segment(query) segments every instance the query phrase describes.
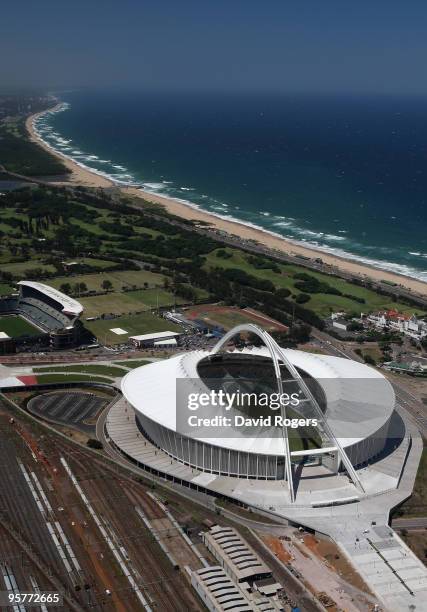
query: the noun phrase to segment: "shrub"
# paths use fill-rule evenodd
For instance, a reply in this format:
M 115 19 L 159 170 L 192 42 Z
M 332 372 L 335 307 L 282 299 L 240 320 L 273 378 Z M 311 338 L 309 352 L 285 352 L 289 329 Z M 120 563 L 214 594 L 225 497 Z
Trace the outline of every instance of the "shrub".
M 90 438 L 87 442 L 87 446 L 90 448 L 99 450 L 103 449 L 103 443 L 96 439 Z

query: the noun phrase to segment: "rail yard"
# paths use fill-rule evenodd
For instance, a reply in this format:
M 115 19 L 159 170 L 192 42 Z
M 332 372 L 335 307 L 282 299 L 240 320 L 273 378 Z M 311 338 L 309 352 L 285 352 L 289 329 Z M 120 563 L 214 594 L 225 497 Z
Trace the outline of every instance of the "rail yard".
M 135 610 L 203 610 L 181 568 L 186 565 L 193 569 L 201 568 L 202 564 L 155 498 L 151 497 L 142 485 L 123 476 L 94 458 L 89 452 L 53 435 L 43 428 L 12 416 L 7 405 L 0 402 L 0 467 L 2 474 L 0 537 L 1 570 L 5 584 L 11 592 L 36 591 L 60 592 L 63 597 L 62 609 L 77 610 L 95 609 L 128 611 Z

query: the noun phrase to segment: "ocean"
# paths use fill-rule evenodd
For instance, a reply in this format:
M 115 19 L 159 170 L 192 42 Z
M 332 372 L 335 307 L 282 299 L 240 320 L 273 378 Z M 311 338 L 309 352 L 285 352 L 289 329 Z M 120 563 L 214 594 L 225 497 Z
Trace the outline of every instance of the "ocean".
M 124 184 L 136 184 L 151 192 L 185 201 L 222 217 L 233 218 L 316 248 L 427 281 L 427 102 L 422 99 L 267 94 L 100 92 L 75 91 L 59 95 L 63 103 L 60 112 L 44 114 L 36 122 L 36 130 L 49 145 L 83 165 Z

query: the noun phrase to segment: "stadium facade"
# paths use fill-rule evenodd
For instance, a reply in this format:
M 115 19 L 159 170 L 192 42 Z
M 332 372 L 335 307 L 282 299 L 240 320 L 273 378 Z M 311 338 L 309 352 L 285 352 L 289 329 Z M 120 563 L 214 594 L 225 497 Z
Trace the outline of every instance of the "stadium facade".
M 40 336 L 47 338 L 52 349 L 57 350 L 70 348 L 78 344 L 80 339 L 81 325 L 79 318 L 83 311 L 83 306 L 77 301 L 52 287 L 39 282 L 22 280 L 18 282 L 19 294 L 0 299 L 0 315 L 15 314 L 29 322 L 40 331 Z
M 280 348 L 268 333 L 253 325 L 235 327 L 210 351 L 195 351 L 138 368 L 127 374 L 122 381 L 122 390 L 126 403 L 134 412 L 137 425 L 143 436 L 171 458 L 203 473 L 258 480 L 287 480 L 291 500 L 294 500 L 293 473 L 297 464 L 321 466 L 335 475 L 344 470 L 360 492 L 365 491 L 357 471 L 379 458 L 388 451 L 391 424 L 395 407 L 395 396 L 391 385 L 377 370 L 347 359 Z M 252 389 L 260 382 L 267 387 L 283 392 L 290 388 L 297 391 L 302 400 L 298 408 L 292 408 L 293 417 L 316 417 L 318 424 L 316 444 L 296 443 L 287 427 L 274 430 L 242 428 L 214 436 L 202 427 L 187 435 L 179 426 L 180 412 L 187 410 L 182 397 L 194 392 L 199 394 L 219 387 L 235 389 L 242 385 Z M 264 345 L 240 350 L 227 350 L 227 343 L 243 331 L 257 335 Z M 186 387 L 184 393 L 177 388 L 182 384 Z M 233 408 L 228 414 L 242 412 Z M 218 413 L 218 407 L 212 407 L 212 413 Z

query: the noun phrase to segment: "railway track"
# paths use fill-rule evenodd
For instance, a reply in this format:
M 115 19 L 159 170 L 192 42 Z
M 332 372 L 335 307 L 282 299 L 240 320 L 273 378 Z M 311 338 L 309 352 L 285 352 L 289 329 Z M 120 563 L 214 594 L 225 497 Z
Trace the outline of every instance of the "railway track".
M 182 612 L 202 609 L 184 576 L 174 569 L 135 510 L 135 506 L 139 506 L 149 519 L 165 519 L 165 514 L 154 500 L 147 495 L 143 486 L 132 478 L 125 476 L 115 468 L 106 464 L 79 448 L 55 439 L 51 436 L 46 436 L 42 443 L 42 453 L 57 472 L 56 478 L 62 478 L 64 472 L 61 466 L 60 459 L 64 454 L 79 483 L 99 516 L 106 521 L 110 529 L 114 533 L 136 570 L 137 581 L 149 596 L 150 606 L 154 609 Z M 139 608 L 131 589 L 118 584 L 123 577 L 118 570 L 118 565 L 111 560 L 115 570 L 114 581 L 114 591 L 126 608 L 134 610 Z M 91 526 L 91 542 L 86 542 L 86 548 L 99 549 L 105 545 L 100 536 Z M 78 500 L 68 501 L 71 514 L 74 514 L 73 505 L 79 506 Z M 89 518 L 85 513 L 84 523 Z M 84 527 L 84 532 L 88 532 L 88 527 Z M 105 561 L 108 556 L 103 552 Z
M 123 549 L 124 557 L 135 571 L 135 577 L 150 600 L 150 606 L 155 609 L 177 612 L 195 610 L 201 610 L 200 606 L 190 591 L 181 574 L 174 570 L 154 540 L 151 534 L 139 517 L 126 494 L 121 493 L 120 482 L 107 478 L 80 482 L 83 487 L 90 488 L 89 498 L 91 502 L 117 539 Z M 145 508 L 149 507 L 153 515 L 154 507 L 145 503 Z M 126 522 L 121 518 L 126 515 Z M 158 508 L 155 516 L 159 516 Z M 108 503 L 112 498 L 114 503 Z M 144 498 L 140 494 L 139 499 Z

